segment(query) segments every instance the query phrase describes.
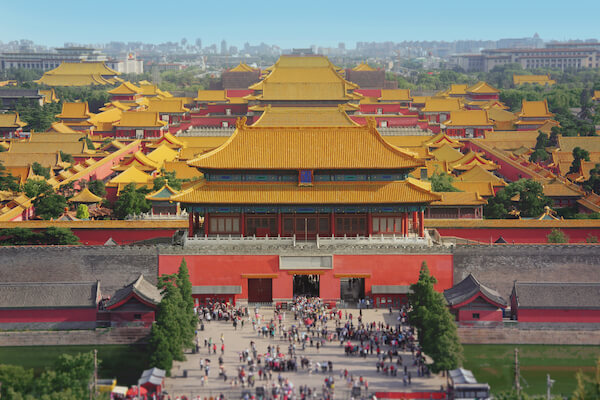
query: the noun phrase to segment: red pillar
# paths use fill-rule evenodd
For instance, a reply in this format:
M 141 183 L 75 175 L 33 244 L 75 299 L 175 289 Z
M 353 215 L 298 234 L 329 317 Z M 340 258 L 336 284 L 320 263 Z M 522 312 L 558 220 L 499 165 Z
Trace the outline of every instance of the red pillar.
M 367 214 L 367 221 L 368 231 L 368 235 L 371 235 L 373 232 L 372 218 L 372 214 L 373 213 L 369 212 Z
M 277 232 L 278 236 L 282 236 L 282 219 L 281 212 L 278 212 L 277 217 Z
M 408 226 L 408 214 L 405 212 L 404 211 L 401 215 L 401 232 L 403 236 L 407 236 Z
M 415 212 L 412 212 L 412 218 L 413 230 L 416 232 L 418 232 L 418 218 L 416 210 Z
M 335 213 L 333 210 L 330 216 L 330 227 L 331 235 L 334 236 L 335 236 Z
M 245 214 L 243 211 L 240 215 L 240 230 L 242 238 L 244 235 L 245 237 Z
M 208 236 L 209 232 L 209 214 L 207 211 L 204 216 L 204 230 L 205 236 Z
M 194 235 L 194 213 L 192 210 L 188 215 L 188 237 L 193 237 Z
M 419 225 L 419 236 L 421 237 L 425 237 L 424 218 L 424 213 L 425 212 L 421 211 L 419 213 L 418 211 Z

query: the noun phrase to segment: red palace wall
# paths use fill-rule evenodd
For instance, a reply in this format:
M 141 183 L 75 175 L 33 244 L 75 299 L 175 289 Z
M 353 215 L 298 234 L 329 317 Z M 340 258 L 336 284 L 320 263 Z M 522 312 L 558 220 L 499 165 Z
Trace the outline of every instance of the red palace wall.
M 453 236 L 485 243 L 495 242 L 501 236 L 510 244 L 534 244 L 547 243 L 547 235 L 553 230 L 550 228 L 436 228 L 441 236 Z M 585 243 L 589 234 L 600 238 L 600 228 L 592 228 L 586 227 L 584 228 L 562 228 L 559 230 L 569 237 L 569 243 Z
M 584 310 L 562 309 L 518 309 L 518 322 L 555 323 L 600 323 L 600 310 Z
M 458 322 L 466 322 L 489 321 L 493 321 L 502 322 L 502 310 L 487 310 L 469 309 L 465 308 L 463 309 L 459 309 L 458 314 Z M 478 319 L 473 318 L 474 312 L 480 314 Z
M 0 310 L 0 323 L 17 323 L 40 322 L 85 322 L 96 321 L 97 308 L 69 308 L 67 309 L 33 309 L 11 310 Z
M 377 110 L 380 109 L 382 110 L 382 114 L 396 113 L 400 113 L 406 115 L 409 111 L 407 107 L 403 107 L 398 102 L 397 104 L 391 103 L 384 103 L 382 104 L 361 104 L 360 109 L 361 113 L 368 114 L 377 114 Z
M 439 280 L 435 287 L 439 292 L 453 286 L 453 264 L 452 255 L 333 255 L 333 269 L 314 271 L 320 273 L 320 297 L 327 300 L 335 300 L 340 298 L 340 278 L 346 276 L 356 276 L 365 277 L 365 294 L 370 297 L 372 285 L 409 285 L 417 281 L 421 263 L 426 260 L 431 273 Z M 279 255 L 159 255 L 159 275 L 175 273 L 179 268 L 182 258 L 185 257 L 193 286 L 234 285 L 241 286 L 243 292 L 235 297 L 239 299 L 248 299 L 248 278 L 273 277 L 272 286 L 272 299 L 291 299 L 293 295 L 293 271 L 279 270 Z
M 172 237 L 177 229 L 174 228 L 168 229 L 75 229 L 77 228 L 71 230 L 79 239 L 83 245 L 103 245 L 110 237 L 120 245 L 133 243 L 139 241 L 153 239 L 157 238 Z

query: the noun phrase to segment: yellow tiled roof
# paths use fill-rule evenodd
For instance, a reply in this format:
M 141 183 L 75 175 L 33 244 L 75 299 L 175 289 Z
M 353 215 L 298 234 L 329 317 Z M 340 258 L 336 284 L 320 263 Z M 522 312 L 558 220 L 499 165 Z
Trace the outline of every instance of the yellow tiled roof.
M 143 82 L 138 82 L 138 86 L 141 90 L 143 96 L 155 96 L 158 94 L 158 90 L 159 90 L 157 86 L 151 83 L 147 82 L 141 83 Z
M 56 167 L 59 162 L 61 162 L 60 157 L 57 152 L 51 153 L 38 153 L 24 152 L 20 153 L 4 152 L 0 152 L 0 162 L 6 167 L 27 167 L 34 163 L 32 162 L 37 162 L 43 166 L 52 168 Z
M 455 98 L 427 98 L 425 101 L 425 107 L 421 110 L 424 112 L 449 112 L 461 110 L 462 108 L 461 104 L 459 99 Z
M 449 206 L 472 205 L 482 205 L 488 202 L 477 193 L 473 192 L 440 192 L 441 200 L 435 201 L 431 203 L 431 206 Z
M 0 114 L 0 127 L 5 128 L 21 128 L 27 125 L 27 123 L 21 121 L 18 113 L 11 113 L 9 114 Z
M 551 183 L 543 184 L 543 192 L 545 196 L 552 197 L 583 197 L 584 193 L 576 191 L 570 188 L 566 185 L 562 183 L 557 182 L 555 183 Z
M 583 137 L 577 136 L 569 137 L 560 135 L 558 139 L 558 146 L 560 149 L 560 151 L 572 153 L 572 152 L 575 147 L 579 147 L 588 151 L 589 152 L 600 152 L 600 136 L 593 136 Z
M 102 201 L 102 198 L 92 193 L 87 187 L 82 190 L 76 195 L 69 199 L 68 201 L 74 203 L 98 203 Z
M 531 84 L 552 85 L 556 83 L 556 81 L 551 79 L 549 75 L 513 75 L 513 83 L 516 85 L 526 84 L 527 83 Z
M 442 161 L 453 162 L 463 157 L 463 154 L 459 151 L 447 144 L 442 145 L 444 146 L 432 151 L 431 153 L 437 161 Z
M 345 127 L 302 127 L 268 128 L 246 126 L 244 117 L 237 125 L 237 129 L 224 145 L 189 162 L 189 165 L 201 168 L 234 169 L 345 169 L 381 168 L 386 169 L 413 168 L 424 164 L 418 160 L 386 142 L 376 129 L 374 121 L 370 119 L 367 126 Z
M 485 159 L 477 153 L 471 151 L 460 159 L 452 163 L 451 166 L 453 169 L 460 170 L 468 170 L 478 165 L 487 170 L 493 170 L 498 169 L 498 166 L 491 161 Z
M 460 111 L 452 111 L 450 115 L 450 119 L 443 124 L 451 127 L 456 126 L 481 126 L 490 127 L 494 124 L 489 120 L 488 115 L 486 110 L 462 110 Z
M 593 95 L 592 100 L 596 100 L 594 101 L 600 100 L 600 90 L 595 90 Z
M 482 81 L 480 81 L 474 85 L 467 88 L 466 91 L 468 93 L 484 94 L 493 93 L 499 93 L 499 90 L 493 87 L 487 83 Z
M 431 139 L 434 136 L 418 135 L 399 135 L 397 136 L 383 136 L 384 140 L 389 143 L 397 147 L 404 148 L 423 147 L 425 142 Z
M 447 145 L 453 148 L 459 148 L 464 146 L 459 141 L 449 137 L 449 136 L 444 133 L 440 133 L 423 142 L 423 146 L 431 148 L 438 148 Z
M 85 137 L 85 134 L 78 132 L 68 133 L 46 132 L 41 133 L 39 132 L 34 132 L 30 134 L 29 142 L 32 143 L 42 142 L 47 143 L 56 143 L 60 142 L 64 143 L 68 142 L 81 144 L 81 140 Z
M 347 100 L 357 99 L 361 97 L 348 92 L 359 87 L 344 79 L 339 73 L 337 69 L 326 57 L 320 56 L 281 56 L 269 73 L 263 80 L 251 86 L 250 89 L 263 91 L 257 98 L 264 100 Z
M 495 195 L 493 183 L 489 182 L 483 182 L 485 181 L 477 182 L 471 182 L 459 181 L 455 180 L 452 184 L 455 188 L 463 192 L 468 192 L 477 193 L 481 196 L 486 197 L 491 197 Z
M 63 62 L 57 68 L 45 72 L 42 78 L 34 82 L 51 86 L 78 86 L 101 85 L 111 85 L 117 82 L 114 78 L 119 73 L 109 68 L 102 62 L 81 62 L 77 63 Z
M 51 103 L 55 103 L 60 101 L 56 96 L 55 92 L 53 88 L 45 90 L 41 89 L 40 88 L 39 93 L 44 96 L 44 103 L 46 104 Z
M 487 170 L 478 165 L 474 167 L 463 173 L 456 179 L 463 182 L 487 182 L 491 183 L 495 186 L 505 186 L 506 182 L 502 179 L 491 173 Z
M 426 203 L 440 199 L 440 196 L 408 181 L 380 182 L 354 182 L 316 183 L 308 187 L 299 186 L 295 183 L 218 183 L 205 181 L 173 196 L 171 200 L 185 203 L 220 204 L 387 204 L 410 203 Z
M 151 168 L 155 170 L 159 168 L 159 163 L 145 155 L 141 150 L 137 150 L 134 154 L 123 161 L 120 166 L 122 166 L 121 170 L 125 170 L 129 168 L 133 164 L 137 162 L 138 163 L 143 166 Z M 137 168 L 141 170 L 147 170 L 144 168 Z M 113 170 L 117 170 L 116 166 Z
M 143 90 L 139 87 L 128 81 L 126 81 L 117 87 L 113 89 L 108 91 L 109 94 L 120 95 L 130 95 L 141 94 Z
M 531 101 L 523 100 L 521 110 L 518 116 L 521 117 L 531 117 L 542 118 L 540 117 L 550 118 L 554 116 L 554 114 L 550 113 L 548 109 L 548 105 L 546 100 L 540 101 Z
M 184 161 L 166 161 L 163 166 L 166 172 L 175 172 L 176 177 L 179 179 L 188 179 L 195 180 L 201 178 L 203 175 L 197 168 L 191 167 Z
M 488 109 L 487 110 L 489 119 L 493 121 L 507 122 L 508 121 L 515 121 L 518 119 L 517 115 L 513 113 L 499 108 L 493 107 Z
M 412 96 L 413 101 L 411 102 L 414 104 L 425 104 L 428 99 L 433 98 L 429 96 Z
M 120 121 L 115 123 L 114 126 L 127 127 L 164 127 L 167 123 L 161 120 L 158 112 L 140 111 L 123 111 L 122 117 Z
M 258 71 L 244 63 L 240 62 L 236 67 L 229 69 L 229 72 L 253 72 Z
M 34 141 L 32 142 L 13 142 L 7 154 L 24 153 L 49 153 L 54 154 L 60 151 L 70 154 L 84 154 L 87 150 L 86 141 L 66 142 L 42 142 Z M 34 158 L 31 162 L 36 161 Z
M 187 143 L 181 140 L 169 132 L 166 132 L 160 139 L 154 142 L 147 145 L 147 148 L 156 148 L 163 144 L 164 143 L 175 148 L 182 148 L 187 146 Z
M 410 89 L 381 89 L 381 97 L 378 99 L 383 102 L 392 101 L 408 101 L 412 100 L 410 93 Z
M 198 90 L 197 97 L 193 100 L 201 102 L 226 102 L 227 100 L 226 94 L 225 90 Z
M 151 99 L 148 107 L 148 111 L 152 112 L 167 113 L 184 113 L 190 110 L 184 106 L 184 100 L 180 98 L 169 98 L 167 99 Z
M 468 84 L 451 84 L 450 88 L 448 92 L 448 95 L 466 95 L 466 90 L 468 86 Z
M 376 71 L 376 69 L 370 66 L 365 62 L 362 62 L 353 68 L 351 69 L 354 71 Z
M 158 147 L 148 154 L 147 153 L 147 157 L 157 163 L 158 165 L 162 165 L 166 161 L 172 161 L 177 158 L 178 152 L 174 150 L 167 145 L 163 143 Z
M 90 118 L 90 122 L 92 122 L 95 126 L 97 131 L 112 131 L 113 125 L 117 122 L 121 120 L 123 112 L 118 108 L 112 108 L 110 109 L 99 113 Z
M 61 122 L 55 122 L 51 124 L 51 128 L 47 131 L 50 132 L 55 132 L 65 134 L 72 134 L 79 133 Z
M 351 120 L 346 113 L 341 107 L 275 107 L 267 106 L 261 117 L 251 126 L 260 127 L 281 127 L 302 126 L 311 127 L 358 126 L 358 124 Z
M 88 119 L 95 114 L 89 112 L 88 103 L 86 102 L 65 102 L 62 106 L 62 112 L 56 116 L 56 118 L 63 119 Z
M 152 177 L 149 175 L 132 166 L 120 174 L 109 181 L 108 186 L 115 186 L 119 184 L 126 184 L 130 183 L 143 184 L 147 184 L 152 181 Z

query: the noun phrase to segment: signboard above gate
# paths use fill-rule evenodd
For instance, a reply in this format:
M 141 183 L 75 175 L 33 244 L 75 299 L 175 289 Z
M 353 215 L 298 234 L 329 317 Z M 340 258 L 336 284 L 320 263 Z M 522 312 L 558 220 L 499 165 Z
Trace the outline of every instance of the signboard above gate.
M 279 256 L 279 270 L 329 270 L 333 268 L 333 255 L 327 256 Z

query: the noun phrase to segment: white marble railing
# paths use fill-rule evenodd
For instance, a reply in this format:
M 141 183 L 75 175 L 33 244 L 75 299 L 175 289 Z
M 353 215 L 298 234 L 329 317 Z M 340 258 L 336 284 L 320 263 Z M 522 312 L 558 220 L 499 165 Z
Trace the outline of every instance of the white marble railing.
M 161 213 L 156 214 L 154 213 L 143 213 L 136 215 L 128 215 L 126 219 L 129 220 L 187 220 L 188 216 L 187 212 L 183 211 L 179 214 Z
M 345 236 L 335 237 L 331 236 L 321 237 L 317 235 L 315 238 L 305 240 L 300 236 L 285 237 L 277 236 L 266 237 L 230 235 L 219 235 L 184 237 L 183 245 L 242 245 L 246 244 L 251 245 L 263 244 L 268 245 L 285 245 L 296 246 L 297 243 L 315 243 L 317 247 L 335 245 L 357 245 L 384 244 L 396 246 L 410 245 L 425 246 L 431 245 L 431 239 L 428 237 L 419 237 L 413 234 L 412 236 L 380 235 L 358 236 Z

